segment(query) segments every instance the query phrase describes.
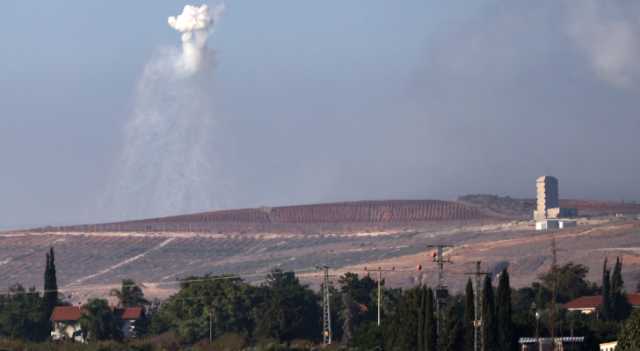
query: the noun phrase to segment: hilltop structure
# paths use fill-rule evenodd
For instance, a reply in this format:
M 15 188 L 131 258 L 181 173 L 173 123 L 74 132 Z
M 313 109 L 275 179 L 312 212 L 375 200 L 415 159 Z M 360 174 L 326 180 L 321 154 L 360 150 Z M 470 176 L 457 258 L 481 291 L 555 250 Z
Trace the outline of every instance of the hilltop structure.
M 559 194 L 559 184 L 558 179 L 552 176 L 542 176 L 536 179 L 536 187 L 537 195 L 536 208 L 534 211 L 533 216 L 536 221 L 536 229 L 541 230 L 562 228 L 570 226 L 575 226 L 575 221 L 565 220 L 568 218 L 573 218 L 577 216 L 577 210 L 574 208 L 564 208 L 560 207 Z
M 559 190 L 557 178 L 550 176 L 542 176 L 536 179 L 536 184 L 537 196 L 536 209 L 534 212 L 534 219 L 541 219 L 554 218 L 560 207 L 559 204 Z

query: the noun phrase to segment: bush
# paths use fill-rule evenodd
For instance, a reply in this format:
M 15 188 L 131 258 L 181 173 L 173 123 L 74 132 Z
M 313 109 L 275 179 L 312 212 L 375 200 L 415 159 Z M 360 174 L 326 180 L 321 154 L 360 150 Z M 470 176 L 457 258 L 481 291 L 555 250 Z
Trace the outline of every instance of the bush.
M 280 344 L 280 342 L 274 339 L 261 339 L 256 342 L 255 349 L 255 351 L 287 351 L 288 349 L 287 347 Z
M 618 336 L 618 344 L 616 350 L 625 351 L 635 351 L 640 349 L 640 311 L 636 309 L 632 314 L 630 318 L 625 322 L 623 327 Z
M 236 333 L 226 333 L 215 339 L 212 344 L 207 340 L 203 340 L 194 345 L 193 350 L 196 351 L 241 351 L 246 349 L 248 345 L 247 339 L 244 335 Z

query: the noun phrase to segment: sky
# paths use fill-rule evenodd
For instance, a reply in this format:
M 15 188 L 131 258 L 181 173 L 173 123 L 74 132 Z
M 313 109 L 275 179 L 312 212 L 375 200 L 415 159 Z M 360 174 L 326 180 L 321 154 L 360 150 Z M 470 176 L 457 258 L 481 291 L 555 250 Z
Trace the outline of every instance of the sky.
M 452 199 L 468 193 L 487 193 L 520 197 L 534 197 L 536 176 L 550 174 L 559 177 L 561 197 L 640 201 L 640 119 L 638 115 L 640 66 L 640 5 L 632 1 L 445 1 L 403 0 L 247 1 L 226 1 L 226 9 L 208 45 L 215 51 L 216 66 L 209 78 L 213 87 L 208 93 L 213 109 L 215 147 L 209 157 L 219 170 L 211 176 L 210 189 L 201 189 L 212 201 L 181 208 L 140 212 L 148 217 L 200 210 L 370 199 Z M 2 1 L 0 65 L 0 228 L 96 222 L 119 219 L 118 212 L 100 205 L 124 147 L 124 128 L 134 109 L 136 86 L 148 61 L 162 48 L 180 47 L 179 35 L 166 25 L 167 16 L 179 14 L 186 1 Z

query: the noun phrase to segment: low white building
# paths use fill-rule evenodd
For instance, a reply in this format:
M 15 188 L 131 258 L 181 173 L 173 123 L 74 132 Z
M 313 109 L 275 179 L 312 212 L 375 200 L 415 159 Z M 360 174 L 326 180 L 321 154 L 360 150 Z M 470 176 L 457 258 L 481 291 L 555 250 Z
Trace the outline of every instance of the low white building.
M 601 343 L 599 346 L 600 351 L 615 351 L 617 346 L 617 341 L 613 341 L 611 342 Z
M 125 339 L 137 337 L 136 322 L 137 321 L 144 317 L 144 309 L 141 307 L 131 307 L 118 310 L 117 311 L 122 321 L 122 334 Z
M 546 219 L 542 220 L 536 221 L 536 230 L 539 231 L 558 229 L 563 229 L 577 226 L 576 220 L 560 219 Z
M 51 318 L 52 326 L 51 339 L 55 341 L 65 341 L 86 342 L 79 322 L 83 312 L 80 306 L 56 306 L 53 311 Z M 114 309 L 113 311 L 122 322 L 122 334 L 125 339 L 137 337 L 136 322 L 145 316 L 143 307 L 127 307 L 129 308 Z
M 51 317 L 51 321 L 53 325 L 53 328 L 51 332 L 51 339 L 55 341 L 62 341 L 67 340 L 79 342 L 85 342 L 79 321 L 82 315 L 81 307 L 76 306 L 58 306 L 54 308 Z

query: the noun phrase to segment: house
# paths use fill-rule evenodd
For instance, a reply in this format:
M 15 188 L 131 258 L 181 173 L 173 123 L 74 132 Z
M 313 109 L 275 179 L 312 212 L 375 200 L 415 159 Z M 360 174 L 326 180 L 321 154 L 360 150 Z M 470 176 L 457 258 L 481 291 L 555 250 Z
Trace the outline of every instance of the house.
M 144 309 L 141 307 L 127 307 L 129 308 L 117 309 L 116 311 L 123 323 L 122 326 L 122 333 L 124 338 L 132 338 L 137 336 L 136 321 L 141 320 L 144 316 Z
M 52 313 L 51 320 L 53 324 L 53 328 L 51 332 L 51 339 L 57 341 L 70 340 L 80 342 L 85 342 L 80 323 L 80 319 L 84 311 L 78 306 L 56 306 Z M 113 309 L 113 312 L 119 317 L 122 322 L 122 334 L 124 338 L 132 338 L 137 336 L 136 325 L 136 321 L 144 318 L 145 314 L 143 307 L 127 307 L 129 308 Z
M 615 350 L 617 346 L 617 341 L 610 341 L 612 342 L 601 343 L 599 346 L 599 350 L 602 351 L 615 351 Z
M 590 314 L 595 313 L 602 303 L 602 295 L 596 295 L 594 296 L 583 296 L 570 301 L 562 306 L 569 311 L 578 311 L 584 314 Z M 640 308 L 640 293 L 631 293 L 626 295 L 628 303 L 634 308 Z
M 70 340 L 80 342 L 85 342 L 83 334 L 81 330 L 80 321 L 82 314 L 81 308 L 77 306 L 56 306 L 53 311 L 50 319 L 52 323 L 51 339 L 60 341 L 65 340 Z

